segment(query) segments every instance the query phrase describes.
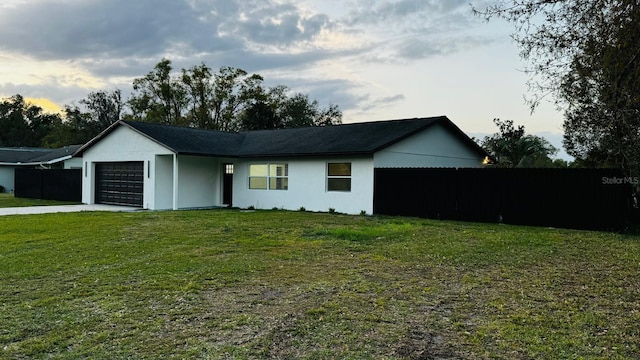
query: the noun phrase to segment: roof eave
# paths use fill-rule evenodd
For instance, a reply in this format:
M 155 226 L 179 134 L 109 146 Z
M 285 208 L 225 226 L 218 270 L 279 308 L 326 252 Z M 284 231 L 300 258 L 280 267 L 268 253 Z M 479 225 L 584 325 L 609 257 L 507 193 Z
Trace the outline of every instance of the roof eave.
M 45 161 L 20 162 L 0 162 L 1 167 L 2 166 L 33 166 L 46 165 L 50 165 L 65 161 L 72 158 L 74 156 L 70 155 L 68 155 L 63 157 Z
M 128 128 L 150 140 L 164 147 L 170 151 L 174 153 L 178 154 L 179 152 L 167 145 L 139 130 L 122 120 L 118 120 L 120 121 L 114 123 L 95 137 L 89 141 L 81 147 L 75 152 L 73 154 L 74 157 L 79 157 L 87 150 L 92 147 L 97 143 L 107 136 L 112 132 L 119 126 L 124 126 Z
M 303 153 L 284 153 L 262 154 L 242 154 L 236 157 L 239 158 L 246 159 L 249 158 L 276 158 L 299 157 L 324 157 L 347 156 L 356 156 L 371 155 L 376 151 L 348 151 L 346 152 L 325 152 Z
M 73 154 L 58 158 L 43 162 L 42 163 L 50 165 L 53 164 L 65 161 L 70 159 L 73 158 Z
M 121 121 L 119 121 L 114 123 L 90 140 L 83 145 L 73 153 L 73 157 L 80 157 L 83 153 L 94 145 L 109 134 L 114 131 L 117 127 L 121 125 Z
M 36 166 L 46 164 L 46 162 L 23 162 L 25 163 L 20 162 L 14 163 L 0 162 L 0 165 L 3 166 Z
M 183 152 L 173 151 L 177 154 L 175 155 L 192 156 L 209 157 L 230 158 L 239 158 L 239 155 L 227 154 L 205 153 L 203 152 Z

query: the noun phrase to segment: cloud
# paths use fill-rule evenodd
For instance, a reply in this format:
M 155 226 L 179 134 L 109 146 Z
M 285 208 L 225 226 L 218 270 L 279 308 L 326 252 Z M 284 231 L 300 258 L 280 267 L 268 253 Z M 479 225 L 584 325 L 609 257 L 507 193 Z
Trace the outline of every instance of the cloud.
M 375 109 L 379 109 L 391 106 L 397 103 L 401 102 L 405 100 L 405 96 L 402 94 L 398 94 L 393 96 L 378 98 L 371 100 L 370 94 L 362 98 L 358 105 L 357 110 L 362 113 L 366 113 L 370 112 Z
M 388 0 L 383 1 L 355 0 L 349 2 L 321 0 L 3 0 L 0 10 L 0 61 L 5 53 L 45 63 L 64 64 L 64 71 L 49 71 L 48 75 L 21 85 L 13 78 L 4 80 L 12 82 L 0 86 L 0 93 L 9 94 L 19 93 L 34 97 L 49 97 L 58 104 L 69 104 L 72 98 L 81 99 L 101 85 L 106 90 L 118 87 L 127 95 L 133 79 L 145 75 L 164 57 L 171 60 L 176 70 L 204 63 L 215 70 L 222 66 L 231 66 L 262 74 L 273 84 L 284 84 L 297 91 L 303 91 L 322 104 L 338 103 L 342 109 L 358 111 L 395 104 L 404 100 L 404 96 L 383 86 L 375 90 L 367 90 L 367 85 L 376 82 L 348 75 L 359 72 L 360 68 L 381 63 L 390 66 L 420 61 L 435 56 L 451 54 L 484 43 L 483 37 L 466 34 L 473 21 L 466 0 Z M 339 73 L 322 70 L 329 63 L 344 70 Z M 309 73 L 319 74 L 315 78 L 296 76 Z M 294 75 L 277 76 L 280 72 Z
M 309 12 L 292 3 L 282 3 L 270 0 L 253 1 L 245 0 L 176 0 L 168 1 L 146 0 L 118 0 L 100 1 L 78 0 L 33 0 L 28 2 L 16 2 L 10 7 L 0 8 L 0 51 L 9 52 L 42 61 L 66 61 L 87 69 L 98 76 L 113 77 L 141 76 L 152 68 L 163 56 L 172 59 L 176 64 L 188 67 L 204 61 L 214 68 L 225 65 L 257 70 L 287 66 L 308 65 L 331 56 L 342 56 L 334 50 L 312 45 L 314 39 L 333 26 L 327 15 Z M 343 54 L 354 49 L 342 49 Z
M 486 45 L 491 40 L 478 34 L 472 34 L 468 31 L 481 21 L 472 15 L 471 8 L 466 0 L 415 0 L 381 1 L 374 3 L 368 1 L 360 0 L 357 4 L 342 21 L 345 26 L 352 29 L 359 29 L 361 34 L 368 34 L 379 50 L 375 53 L 369 54 L 368 61 L 390 63 L 425 59 L 435 56 L 445 55 L 465 50 L 470 47 Z
M 0 84 L 0 97 L 8 97 L 17 94 L 21 94 L 29 98 L 34 98 L 47 99 L 60 107 L 71 104 L 85 98 L 87 94 L 91 91 L 86 88 L 77 86 L 72 86 L 62 87 L 54 83 L 33 85 L 29 85 L 10 83 Z
M 378 100 L 379 103 L 384 103 L 388 104 L 393 103 L 404 100 L 405 98 L 406 97 L 402 94 L 396 94 L 398 95 L 383 98 Z
M 34 0 L 27 2 L 15 2 L 12 6 L 0 8 L 0 49 L 18 53 L 42 60 L 72 60 L 93 65 L 105 64 L 113 59 L 157 60 L 164 56 L 195 57 L 254 54 L 268 57 L 273 53 L 297 55 L 306 52 L 317 53 L 321 50 L 330 54 L 336 49 L 326 47 L 339 44 L 327 42 L 321 47 L 316 40 L 331 33 L 336 38 L 351 39 L 359 33 L 361 42 L 351 48 L 370 48 L 374 45 L 395 47 L 397 56 L 415 59 L 419 53 L 405 51 L 413 40 L 422 50 L 422 56 L 449 51 L 436 46 L 442 43 L 430 41 L 431 47 L 425 47 L 424 36 L 455 32 L 465 26 L 464 21 L 467 17 L 459 14 L 469 10 L 465 0 L 403 0 L 399 1 L 357 2 L 345 18 L 331 18 L 325 14 L 312 12 L 294 2 L 278 2 L 274 0 L 176 0 L 170 1 L 144 0 L 118 0 L 100 1 L 78 0 Z M 309 61 L 302 56 L 300 60 Z
M 176 0 L 160 2 L 156 0 L 115 0 L 105 1 L 36 0 L 0 9 L 0 46 L 6 50 L 15 51 L 41 59 L 75 59 L 115 57 L 157 57 L 168 52 L 184 55 L 232 50 L 250 43 L 279 46 L 290 46 L 298 42 L 311 40 L 329 24 L 328 16 L 320 14 L 304 15 L 298 7 L 290 4 L 281 4 L 270 1 L 253 2 L 237 0 L 196 1 Z
M 180 2 L 170 2 L 172 5 L 162 7 L 162 13 L 153 9 L 159 9 L 152 0 L 131 1 L 121 0 L 95 2 L 79 1 L 31 1 L 0 12 L 0 42 L 3 48 L 29 55 L 36 58 L 49 60 L 81 58 L 92 56 L 121 56 L 128 54 L 149 55 L 165 47 L 170 40 L 168 29 L 179 24 L 179 19 L 189 10 Z
M 395 24 L 397 20 L 411 20 L 424 19 L 425 17 L 432 18 L 443 15 L 448 15 L 463 8 L 467 10 L 468 2 L 465 0 L 411 0 L 389 1 L 380 1 L 373 3 L 368 0 L 360 0 L 355 7 L 350 13 L 346 22 L 352 25 L 365 24 L 373 24 L 384 23 Z M 411 22 L 405 22 L 404 25 L 411 25 Z
M 258 3 L 243 2 L 237 18 L 224 22 L 221 26 L 222 31 L 250 42 L 264 45 L 289 46 L 297 42 L 313 40 L 324 29 L 331 25 L 327 15 L 321 14 L 305 15 L 297 6 L 290 4 L 279 4 L 267 1 L 262 1 Z
M 28 103 L 38 106 L 43 109 L 44 112 L 51 113 L 62 113 L 63 109 L 57 104 L 46 98 L 27 98 L 24 100 Z
M 421 36 L 411 40 L 404 41 L 398 44 L 397 49 L 397 54 L 405 59 L 421 59 L 430 57 L 450 54 L 463 51 L 476 46 L 489 44 L 492 40 L 487 38 L 470 36 L 465 36 L 454 38 Z
M 330 104 L 338 104 L 342 111 L 347 111 L 353 109 L 357 109 L 362 99 L 359 95 L 356 95 L 357 91 L 361 88 L 361 84 L 345 79 L 335 79 L 315 77 L 290 76 L 277 73 L 271 73 L 266 79 L 265 84 L 266 86 L 284 85 L 288 87 L 291 92 L 300 92 L 309 95 L 310 98 L 318 101 L 321 106 L 326 106 Z

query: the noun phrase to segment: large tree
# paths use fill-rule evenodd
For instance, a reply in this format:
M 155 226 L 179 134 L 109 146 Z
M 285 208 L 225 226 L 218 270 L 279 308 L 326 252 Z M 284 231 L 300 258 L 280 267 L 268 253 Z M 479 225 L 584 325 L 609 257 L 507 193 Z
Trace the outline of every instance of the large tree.
M 21 95 L 15 95 L 0 102 L 0 146 L 5 147 L 39 147 L 47 145 L 43 140 L 56 124 L 61 121 L 60 116 L 56 114 L 45 113 L 42 108 L 26 102 Z
M 502 121 L 494 118 L 494 122 L 499 129 L 498 133 L 485 137 L 480 145 L 496 159 L 499 167 L 549 167 L 554 166 L 550 156 L 558 151 L 545 139 L 535 135 L 525 134 L 525 130 L 523 124 L 515 128 L 513 120 Z
M 128 117 L 129 119 L 226 131 L 236 131 L 240 129 L 240 114 L 253 102 L 257 95 L 263 92 L 262 84 L 263 78 L 256 74 L 249 74 L 241 69 L 230 67 L 223 67 L 215 74 L 207 65 L 203 64 L 187 69 L 182 69 L 180 76 L 174 75 L 171 60 L 163 59 L 155 68 L 144 77 L 135 79 L 133 85 L 134 93 L 128 102 L 132 112 Z
M 264 91 L 262 84 L 263 80 L 262 76 L 255 74 L 249 74 L 244 70 L 231 67 L 222 67 L 215 76 L 215 80 L 212 106 L 213 114 L 213 121 L 217 129 L 225 131 L 237 131 L 243 129 L 239 118 L 243 111 L 256 101 L 262 98 Z
M 47 134 L 43 140 L 46 147 L 57 148 L 64 146 L 78 144 L 83 144 L 92 138 L 89 134 L 87 125 L 90 121 L 89 113 L 83 113 L 79 107 L 66 105 L 65 107 L 63 119 L 52 127 L 51 131 Z
M 172 72 L 173 68 L 170 60 L 166 59 L 162 59 L 154 68 L 154 69 L 142 78 L 138 78 L 133 81 L 133 88 L 134 92 L 128 102 L 129 106 L 132 111 L 132 118 L 137 120 L 177 125 L 185 125 L 185 115 L 188 105 L 188 98 L 187 91 L 182 83 L 172 76 Z
M 332 104 L 326 109 L 321 108 L 316 100 L 310 100 L 306 94 L 296 94 L 288 96 L 289 88 L 279 85 L 265 89 L 263 77 L 257 74 L 250 74 L 244 70 L 226 66 L 215 72 L 204 63 L 181 71 L 179 76 L 172 73 L 172 65 L 170 60 L 164 59 L 146 76 L 134 80 L 134 93 L 128 102 L 132 112 L 126 118 L 135 120 L 148 121 L 226 131 L 233 131 L 308 126 L 321 126 L 341 123 L 342 114 L 338 107 Z
M 85 112 L 89 114 L 90 119 L 90 124 L 94 131 L 95 135 L 121 119 L 124 104 L 122 99 L 121 90 L 117 89 L 111 91 L 106 91 L 102 90 L 89 93 L 86 98 L 81 100 L 80 103 L 86 108 Z
M 286 128 L 321 126 L 336 125 L 341 124 L 342 118 L 342 114 L 337 105 L 331 104 L 326 108 L 321 108 L 317 100 L 310 100 L 308 95 L 300 93 L 296 93 L 290 96 L 286 95 L 289 89 L 281 85 L 270 89 L 267 93 L 258 97 L 256 102 L 250 105 L 243 113 L 241 119 L 242 128 L 246 130 Z
M 531 94 L 530 99 L 533 109 L 544 96 L 551 95 L 559 106 L 565 110 L 565 146 L 568 152 L 579 160 L 589 160 L 597 166 L 620 166 L 629 173 L 640 174 L 640 161 L 637 150 L 640 143 L 640 124 L 639 119 L 640 97 L 640 3 L 636 0 L 514 0 L 500 2 L 485 9 L 476 9 L 477 13 L 488 18 L 496 17 L 505 19 L 515 25 L 513 37 L 521 48 L 521 57 L 529 62 Z
M 261 130 L 282 128 L 283 126 L 281 119 L 276 112 L 276 110 L 270 103 L 263 99 L 260 99 L 247 107 L 240 116 L 241 126 L 243 130 Z
M 120 89 L 110 91 L 106 91 L 102 90 L 89 93 L 86 98 L 80 100 L 79 105 L 69 105 L 65 106 L 64 119 L 60 122 L 55 124 L 49 132 L 44 138 L 45 145 L 49 147 L 58 147 L 68 145 L 85 143 L 97 135 L 111 125 L 121 119 L 124 104 L 122 99 Z
M 611 166 L 623 168 L 636 175 L 640 175 L 640 7 L 635 7 L 633 11 L 629 11 L 627 19 L 619 19 L 623 22 L 615 29 L 599 36 L 585 45 L 584 52 L 574 57 L 569 71 L 562 80 L 561 93 L 564 98 L 571 99 L 566 112 L 564 144 L 568 152 L 585 163 L 600 166 Z
M 195 127 L 205 129 L 217 129 L 217 125 L 213 118 L 213 114 L 211 105 L 213 101 L 214 87 L 214 80 L 212 71 L 205 63 L 188 69 L 182 69 L 182 75 L 181 80 L 185 87 L 190 101 L 188 107 L 189 109 L 188 116 L 190 124 Z
M 307 94 L 297 93 L 289 98 L 284 105 L 282 117 L 283 119 L 284 127 L 292 128 L 297 127 L 336 125 L 341 123 L 342 117 L 342 113 L 335 104 L 330 104 L 328 108 L 323 109 L 316 100 L 311 101 Z

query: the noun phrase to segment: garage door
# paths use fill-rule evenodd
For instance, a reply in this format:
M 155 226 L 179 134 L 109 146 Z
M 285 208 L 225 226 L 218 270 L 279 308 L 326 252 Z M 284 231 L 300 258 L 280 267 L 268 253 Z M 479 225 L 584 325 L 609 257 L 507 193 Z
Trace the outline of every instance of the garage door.
M 142 207 L 143 201 L 143 187 L 144 177 L 143 162 L 115 162 L 113 163 L 100 163 L 96 164 L 96 203 Z

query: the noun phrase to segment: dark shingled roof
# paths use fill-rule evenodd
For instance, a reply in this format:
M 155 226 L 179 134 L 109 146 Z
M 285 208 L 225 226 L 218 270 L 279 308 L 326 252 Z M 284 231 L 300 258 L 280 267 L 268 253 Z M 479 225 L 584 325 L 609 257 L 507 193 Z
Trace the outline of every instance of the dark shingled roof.
M 142 122 L 119 122 L 82 147 L 75 155 L 79 155 L 120 125 L 127 126 L 179 154 L 192 155 L 233 157 L 269 157 L 372 154 L 409 137 L 435 124 L 442 124 L 462 140 L 478 151 L 481 156 L 486 156 L 483 150 L 446 117 L 421 118 L 348 124 L 330 126 L 254 131 L 234 133 L 173 126 Z
M 122 122 L 160 144 L 179 154 L 232 157 L 236 156 L 243 139 L 244 135 L 239 133 L 235 133 L 191 128 L 157 124 L 146 122 Z
M 268 130 L 247 132 L 242 146 L 239 155 L 244 157 L 263 156 L 296 156 L 354 154 L 370 154 L 382 149 L 408 137 L 438 122 L 449 121 L 443 117 L 414 119 L 347 124 L 321 127 L 314 127 L 274 130 Z
M 35 148 L 0 148 L 0 163 L 7 164 L 15 164 L 19 165 L 24 164 L 44 164 L 54 162 L 65 157 L 73 155 L 82 145 L 73 145 L 57 149 Z

